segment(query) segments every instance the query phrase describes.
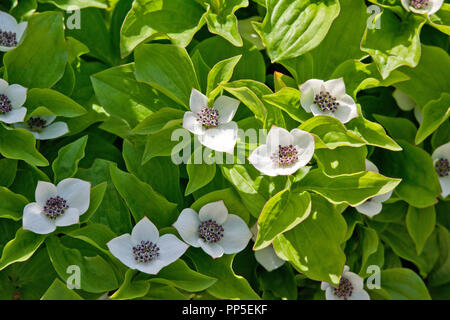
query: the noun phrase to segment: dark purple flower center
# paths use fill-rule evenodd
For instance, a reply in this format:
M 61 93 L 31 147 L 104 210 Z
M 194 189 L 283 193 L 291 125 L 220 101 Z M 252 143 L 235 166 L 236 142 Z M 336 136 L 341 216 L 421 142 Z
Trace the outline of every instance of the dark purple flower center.
M 448 176 L 450 171 L 450 167 L 449 160 L 447 159 L 442 158 L 438 160 L 437 160 L 435 164 L 435 168 L 437 173 L 439 177 L 443 177 Z
M 145 241 L 143 240 L 137 245 L 132 248 L 135 260 L 136 261 L 142 263 L 147 263 L 152 261 L 158 257 L 159 255 L 159 250 L 160 250 L 158 246 L 150 241 Z
M 0 94 L 0 114 L 5 114 L 11 111 L 12 109 L 11 101 L 9 99 L 5 94 Z
M 351 283 L 347 278 L 341 277 L 338 288 L 335 288 L 334 291 L 334 295 L 338 297 L 343 298 L 346 300 L 352 295 L 354 289 L 352 284 Z
M 429 0 L 409 0 L 410 6 L 412 6 L 417 9 L 423 9 L 427 7 L 429 2 Z
M 336 97 L 332 96 L 328 91 L 321 91 L 320 93 L 315 95 L 314 102 L 314 104 L 318 105 L 323 112 L 330 111 L 330 112 L 334 112 L 336 111 L 338 106 L 339 106 L 339 102 L 336 101 Z
M 51 219 L 55 219 L 63 215 L 68 208 L 67 201 L 62 198 L 58 196 L 54 197 L 52 197 L 47 200 L 45 205 L 43 209 L 44 213 L 47 217 Z
M 212 108 L 206 107 L 201 110 L 201 111 L 197 113 L 197 121 L 202 124 L 203 127 L 207 128 L 216 127 L 219 125 L 218 120 L 219 114 L 218 110 Z
M 279 145 L 279 150 L 273 154 L 271 158 L 275 163 L 277 165 L 281 167 L 285 167 L 290 166 L 294 164 L 298 161 L 298 152 L 296 148 L 292 145 L 284 146 Z
M 209 243 L 213 243 L 217 242 L 223 238 L 223 236 L 224 228 L 213 220 L 209 220 L 207 221 L 203 221 L 200 225 L 198 229 L 199 234 L 201 238 L 205 241 Z
M 0 28 L 0 46 L 9 47 L 13 47 L 17 46 L 17 44 L 16 33 L 11 31 L 2 31 Z
M 38 132 L 42 131 L 45 128 L 46 124 L 46 120 L 43 119 L 39 117 L 30 117 L 30 118 L 27 122 L 28 127 L 33 131 Z

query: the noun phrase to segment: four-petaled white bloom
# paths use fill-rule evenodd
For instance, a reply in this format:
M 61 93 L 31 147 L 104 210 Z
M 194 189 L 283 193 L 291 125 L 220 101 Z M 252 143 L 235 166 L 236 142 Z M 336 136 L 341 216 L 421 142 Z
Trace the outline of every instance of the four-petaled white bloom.
M 313 136 L 309 133 L 298 129 L 294 129 L 290 132 L 283 128 L 273 126 L 267 136 L 266 143 L 256 148 L 250 155 L 248 159 L 251 164 L 262 173 L 269 176 L 286 175 L 291 175 L 310 161 L 314 153 L 315 144 Z
M 17 23 L 16 19 L 12 16 L 7 13 L 0 11 L 0 51 L 4 52 L 9 51 L 13 49 L 21 42 L 23 34 L 26 29 L 28 23 L 26 22 Z
M 418 106 L 416 102 L 404 92 L 399 89 L 396 89 L 392 94 L 399 108 L 404 111 L 409 111 L 414 110 L 414 113 L 415 117 L 419 124 L 421 124 L 423 120 L 423 114 L 421 110 Z
M 244 221 L 239 216 L 229 213 L 223 201 L 217 201 L 205 205 L 199 210 L 199 214 L 191 208 L 187 208 L 183 210 L 177 220 L 173 225 L 176 228 L 183 240 L 194 247 L 200 247 L 208 254 L 214 258 L 218 258 L 225 254 L 232 254 L 242 251 L 247 245 L 252 236 L 252 234 Z
M 349 267 L 345 265 L 340 281 L 338 288 L 333 287 L 327 282 L 321 282 L 321 289 L 325 291 L 326 300 L 370 300 L 369 294 L 364 290 L 363 279 L 358 275 L 354 273 L 349 271 Z
M 370 217 L 371 217 L 380 213 L 382 209 L 382 203 L 388 200 L 392 196 L 392 191 L 390 191 L 381 195 L 375 196 L 367 200 L 363 203 L 355 207 L 357 211 Z M 379 173 L 378 168 L 371 161 L 366 159 L 365 161 L 366 171 L 370 171 L 374 172 Z
M 430 15 L 436 13 L 441 7 L 444 1 L 445 0 L 401 0 L 402 5 L 405 9 L 407 11 L 411 11 L 418 14 L 428 14 Z
M 266 270 L 270 272 L 282 266 L 286 262 L 279 258 L 274 249 L 272 244 L 262 249 L 254 251 L 254 255 L 257 262 L 263 266 Z M 257 237 L 258 229 L 257 223 L 250 229 L 253 234 L 252 240 L 255 242 Z
M 314 116 L 321 115 L 328 115 L 336 118 L 343 123 L 345 123 L 358 116 L 356 104 L 352 97 L 346 93 L 345 84 L 343 78 L 342 78 L 325 81 L 316 79 L 310 79 L 300 86 L 301 95 L 300 97 L 302 106 L 308 113 L 312 112 Z
M 213 150 L 221 152 L 232 153 L 236 144 L 238 128 L 236 122 L 232 121 L 240 102 L 238 100 L 222 95 L 215 100 L 213 107 L 208 107 L 208 98 L 196 89 L 193 89 L 190 98 L 190 107 L 191 111 L 185 112 L 183 120 L 183 127 L 197 136 L 201 144 Z
M 20 85 L 16 84 L 9 85 L 4 79 L 0 79 L 0 121 L 6 123 L 10 124 L 19 122 L 23 121 L 26 114 L 27 110 L 23 105 L 25 103 L 27 95 L 27 89 Z
M 79 217 L 88 210 L 90 201 L 90 193 L 91 183 L 82 180 L 73 178 L 68 178 L 59 182 L 57 186 L 49 182 L 39 181 L 35 191 L 35 202 L 25 205 L 23 213 L 23 229 L 29 230 L 35 233 L 42 234 L 47 234 L 53 232 L 58 227 L 67 226 L 79 223 Z
M 25 129 L 29 131 L 34 135 L 37 140 L 45 140 L 54 139 L 62 136 L 69 132 L 67 124 L 63 122 L 52 122 L 56 119 L 56 115 L 40 115 L 38 116 L 31 116 L 26 122 L 13 124 L 15 128 L 21 128 Z
M 442 145 L 435 149 L 432 155 L 433 162 L 438 176 L 442 191 L 442 197 L 447 197 L 450 193 L 450 163 L 449 165 L 450 159 L 450 142 Z
M 131 234 L 124 234 L 109 241 L 107 245 L 111 253 L 123 263 L 131 269 L 135 269 L 148 274 L 157 274 L 161 269 L 179 259 L 184 254 L 189 246 L 170 233 L 160 236 L 157 228 L 147 217 L 143 217 L 134 227 Z

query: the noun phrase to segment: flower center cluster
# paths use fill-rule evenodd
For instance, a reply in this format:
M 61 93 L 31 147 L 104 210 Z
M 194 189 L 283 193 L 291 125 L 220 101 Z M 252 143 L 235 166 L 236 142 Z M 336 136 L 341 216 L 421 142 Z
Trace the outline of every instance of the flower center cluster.
M 0 114 L 5 114 L 11 111 L 12 109 L 11 101 L 9 99 L 5 94 L 0 94 Z
M 450 169 L 450 165 L 448 159 L 447 159 L 442 158 L 437 161 L 436 160 L 435 167 L 436 171 L 439 176 L 440 177 L 444 177 L 449 175 Z
M 16 32 L 6 31 L 2 31 L 0 28 L 0 46 L 9 47 L 13 47 L 17 46 Z
M 217 221 L 209 220 L 207 221 L 203 221 L 200 225 L 198 229 L 199 234 L 202 239 L 209 243 L 213 243 L 217 242 L 223 238 L 223 236 L 224 228 L 220 225 L 215 222 Z
M 29 128 L 33 131 L 38 132 L 42 131 L 45 127 L 46 126 L 46 122 L 45 120 L 40 118 L 41 117 L 30 117 L 30 118 L 27 122 Z
M 286 167 L 295 164 L 298 160 L 298 152 L 296 148 L 292 145 L 284 146 L 279 145 L 279 150 L 273 154 L 271 158 L 275 163 L 277 165 L 282 167 Z
M 218 110 L 212 108 L 206 107 L 201 110 L 201 111 L 197 113 L 197 121 L 202 124 L 203 127 L 207 128 L 216 127 L 219 125 L 218 120 L 219 115 Z
M 55 219 L 59 217 L 60 216 L 62 216 L 69 207 L 64 199 L 58 196 L 54 197 L 52 197 L 47 200 L 45 205 L 43 209 L 45 215 L 50 219 Z
M 417 9 L 421 9 L 426 8 L 429 2 L 429 0 L 411 0 L 409 1 L 410 5 Z
M 343 277 L 341 277 L 339 285 L 339 287 L 334 289 L 334 295 L 338 297 L 343 298 L 346 300 L 352 295 L 354 289 L 350 281 L 347 279 Z
M 143 263 L 147 263 L 152 261 L 158 257 L 159 255 L 159 250 L 160 250 L 158 246 L 150 241 L 146 241 L 142 240 L 139 244 L 133 247 L 133 251 L 134 257 L 137 262 Z
M 334 112 L 336 111 L 338 106 L 339 106 L 339 102 L 336 101 L 336 97 L 332 96 L 328 91 L 321 91 L 320 93 L 315 95 L 314 104 L 318 105 L 321 109 L 323 112 L 328 111 Z

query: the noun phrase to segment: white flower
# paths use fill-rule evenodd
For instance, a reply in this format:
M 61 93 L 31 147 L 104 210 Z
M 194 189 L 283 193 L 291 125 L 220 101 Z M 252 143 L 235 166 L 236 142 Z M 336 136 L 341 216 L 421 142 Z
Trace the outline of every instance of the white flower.
M 22 22 L 18 24 L 15 18 L 7 13 L 0 11 L 0 51 L 6 52 L 15 48 L 21 41 L 25 30 L 27 26 L 27 22 Z
M 436 13 L 441 7 L 444 1 L 445 0 L 401 0 L 402 5 L 405 9 L 407 11 L 411 11 L 418 14 L 428 14 L 430 15 Z
M 194 247 L 200 247 L 208 254 L 214 258 L 218 258 L 225 254 L 232 254 L 242 251 L 247 245 L 252 236 L 251 232 L 246 224 L 239 216 L 229 213 L 223 201 L 218 201 L 207 204 L 201 208 L 198 215 L 193 209 L 187 208 L 183 210 L 177 220 L 173 225 L 176 228 L 183 240 Z
M 161 269 L 179 259 L 187 250 L 188 246 L 172 234 L 166 234 L 159 237 L 159 232 L 155 225 L 145 216 L 134 227 L 131 234 L 124 234 L 109 241 L 107 245 L 111 253 L 123 263 L 131 269 L 135 269 L 148 274 L 157 274 Z
M 16 84 L 9 85 L 4 79 L 0 79 L 0 121 L 10 124 L 13 123 L 22 122 L 26 114 L 27 110 L 23 105 L 25 103 L 27 95 L 27 89 L 20 85 Z
M 328 115 L 336 118 L 343 123 L 345 123 L 358 116 L 357 107 L 353 98 L 346 93 L 343 78 L 333 79 L 325 82 L 322 80 L 314 79 L 310 79 L 300 86 L 301 95 L 300 97 L 302 106 L 308 113 L 312 112 L 314 116 L 321 115 Z
M 381 195 L 375 196 L 367 200 L 363 203 L 355 207 L 357 211 L 370 217 L 371 217 L 380 213 L 382 209 L 382 203 L 388 200 L 392 196 L 392 191 L 390 191 Z M 366 171 L 370 171 L 378 173 L 378 168 L 371 161 L 366 159 L 365 161 Z
M 345 265 L 340 281 L 338 288 L 334 288 L 327 282 L 321 282 L 321 289 L 325 291 L 326 300 L 370 300 L 370 296 L 368 294 L 364 289 L 363 278 L 354 273 L 349 271 L 349 267 Z
M 404 111 L 409 111 L 414 110 L 414 113 L 415 117 L 419 124 L 421 124 L 423 120 L 423 115 L 421 110 L 413 99 L 411 98 L 404 92 L 399 89 L 395 89 L 393 93 L 393 96 L 399 108 Z
M 273 126 L 267 135 L 266 144 L 257 147 L 250 155 L 248 159 L 251 164 L 262 173 L 269 176 L 288 175 L 295 173 L 299 169 L 307 164 L 311 159 L 314 153 L 315 144 L 313 136 L 309 133 L 298 129 L 294 129 L 290 132 L 283 128 Z
M 286 262 L 279 258 L 274 249 L 272 244 L 262 249 L 258 250 L 257 249 L 254 253 L 255 258 L 266 270 L 270 272 L 282 266 Z M 253 234 L 252 241 L 256 241 L 258 231 L 258 227 L 256 223 L 251 229 L 251 231 Z
M 201 144 L 209 148 L 220 152 L 233 153 L 234 148 L 237 140 L 238 125 L 232 120 L 237 110 L 239 104 L 238 100 L 223 95 L 215 100 L 213 107 L 208 107 L 208 98 L 196 89 L 193 89 L 190 98 L 190 107 L 191 111 L 185 112 L 183 120 L 183 127 L 197 136 Z
M 449 165 L 450 159 L 450 142 L 446 143 L 446 144 L 442 145 L 435 149 L 432 155 L 433 162 L 435 166 L 438 176 L 442 191 L 442 197 L 447 197 L 450 193 L 450 163 Z
M 53 122 L 57 117 L 53 115 L 40 115 L 38 116 L 31 116 L 28 121 L 22 123 L 18 123 L 14 124 L 14 128 L 21 128 L 25 129 L 29 131 L 34 135 L 37 140 L 45 140 L 54 139 L 62 136 L 69 132 L 67 124 L 63 122 Z
M 47 234 L 53 232 L 58 227 L 67 226 L 79 223 L 79 217 L 88 210 L 90 201 L 90 193 L 91 183 L 82 180 L 73 178 L 63 179 L 57 186 L 49 182 L 39 181 L 35 191 L 35 202 L 25 205 L 23 213 L 23 229 L 29 230 L 35 233 L 42 234 Z

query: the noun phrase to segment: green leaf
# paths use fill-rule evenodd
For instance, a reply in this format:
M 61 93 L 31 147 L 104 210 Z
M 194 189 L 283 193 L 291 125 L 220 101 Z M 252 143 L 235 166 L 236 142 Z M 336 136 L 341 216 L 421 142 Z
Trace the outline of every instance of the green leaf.
M 28 109 L 28 113 L 42 106 L 46 108 L 54 114 L 54 115 L 72 118 L 84 115 L 87 113 L 86 109 L 70 98 L 64 95 L 57 91 L 50 89 L 43 89 L 36 88 L 28 90 L 27 99 L 25 105 Z
M 0 172 L 2 172 L 2 174 L 0 177 L 0 186 L 9 187 L 13 182 L 15 178 L 17 170 L 18 161 L 13 159 L 12 159 L 2 158 L 4 159 L 0 159 Z
M 450 57 L 446 51 L 436 46 L 428 46 L 422 44 L 421 51 L 422 52 L 419 64 L 414 68 L 403 67 L 399 70 L 410 78 L 410 80 L 398 83 L 394 86 L 404 92 L 415 101 L 420 108 L 422 108 L 432 100 L 440 99 L 442 93 L 446 93 L 450 92 L 450 81 L 448 75 L 450 72 Z M 427 79 L 426 85 L 423 85 L 423 79 Z M 435 63 L 439 60 L 439 64 Z
M 361 44 L 361 50 L 371 55 L 378 67 L 383 79 L 386 79 L 392 71 L 401 66 L 405 65 L 411 67 L 417 66 L 421 55 L 420 38 L 419 39 L 420 31 L 426 20 L 422 16 L 414 14 L 407 15 L 403 21 L 398 18 L 392 11 L 384 9 L 372 22 L 372 28 L 366 28 Z M 376 29 L 376 23 L 381 23 L 382 27 Z
M 11 219 L 17 221 L 22 219 L 23 209 L 28 202 L 28 200 L 24 196 L 15 193 L 4 187 L 0 187 L 0 199 L 2 199 L 0 203 L 0 218 L 6 218 Z
M 113 290 L 118 287 L 118 282 L 114 271 L 111 265 L 99 255 L 91 256 L 84 256 L 80 250 L 73 248 L 69 248 L 64 245 L 58 237 L 52 236 L 46 240 L 46 245 L 49 256 L 54 268 L 60 277 L 65 281 L 72 275 L 66 271 L 68 267 L 74 265 L 78 266 L 80 269 L 80 285 L 82 290 L 94 293 L 104 293 L 102 292 Z
M 0 260 L 0 270 L 2 270 L 11 264 L 28 260 L 40 246 L 44 241 L 47 235 L 36 234 L 30 231 L 21 229 L 18 229 L 14 239 L 10 241 L 4 246 L 2 254 Z
M 110 166 L 110 172 L 113 183 L 131 211 L 136 222 L 139 222 L 143 217 L 147 216 L 158 228 L 170 226 L 177 219 L 178 215 L 176 208 L 176 204 L 170 202 L 161 195 L 154 191 L 151 186 L 141 181 L 133 175 L 120 170 L 114 166 Z
M 409 234 L 413 240 L 416 246 L 417 254 L 421 254 L 424 248 L 425 244 L 427 240 L 433 232 L 435 228 L 436 224 L 436 214 L 434 206 L 429 207 L 420 209 L 409 206 L 406 218 L 406 226 Z
M 16 48 L 6 53 L 3 58 L 7 80 L 11 84 L 17 83 L 27 88 L 50 88 L 63 76 L 68 58 L 64 35 L 62 14 L 57 12 L 43 12 L 32 15 L 28 23 L 26 35 L 22 43 Z
M 207 81 L 207 87 L 206 94 L 210 99 L 215 97 L 219 92 L 220 88 L 217 88 L 220 84 L 228 82 L 231 79 L 234 69 L 239 61 L 243 55 L 239 55 L 219 62 L 212 68 L 208 74 Z
M 317 161 L 318 167 L 323 170 L 325 174 L 332 176 L 336 175 L 349 174 L 364 171 L 365 169 L 365 160 L 367 156 L 367 148 L 364 146 L 356 148 L 352 147 L 343 146 L 332 150 L 324 148 L 315 150 L 314 156 Z
M 334 206 L 324 199 L 316 195 L 311 195 L 311 199 L 312 203 L 311 212 L 308 218 L 291 230 L 284 233 L 276 238 L 273 244 L 276 252 L 282 259 L 290 261 L 296 269 L 311 279 L 319 281 L 326 281 L 334 284 L 338 284 L 345 262 L 345 255 L 340 246 L 344 240 L 346 233 L 346 223 L 344 219 L 336 210 Z
M 209 31 L 212 33 L 220 35 L 234 45 L 239 47 L 243 45 L 242 39 L 238 31 L 238 21 L 234 13 L 240 8 L 247 7 L 249 4 L 248 0 L 203 0 L 202 2 L 209 5 L 209 9 L 206 15 L 206 19 Z
M 206 194 L 196 200 L 190 207 L 198 212 L 203 206 L 209 203 L 218 201 L 222 200 L 227 208 L 229 213 L 239 215 L 247 224 L 249 221 L 250 214 L 248 210 L 243 204 L 237 193 L 230 188 L 225 189 L 217 190 Z
M 293 192 L 289 189 L 285 189 L 271 198 L 265 205 L 258 220 L 258 234 L 254 246 L 254 250 L 259 250 L 269 246 L 276 237 L 281 234 L 294 228 L 308 217 L 311 211 L 311 198 L 308 192 L 297 193 Z
M 216 173 L 216 163 L 210 164 L 203 163 L 199 164 L 195 164 L 189 163 L 186 166 L 187 172 L 189 177 L 189 181 L 185 191 L 185 196 L 186 196 L 201 188 L 211 182 L 214 177 Z
M 189 101 L 191 92 L 193 88 L 198 89 L 200 88 L 194 68 L 193 64 L 188 54 L 185 49 L 174 45 L 160 44 L 155 43 L 153 44 L 145 44 L 138 47 L 135 51 L 136 79 L 147 83 L 154 87 L 178 103 L 189 108 Z
M 325 144 L 327 148 L 332 149 L 342 146 L 359 147 L 365 145 L 364 141 L 360 137 L 354 133 L 347 130 L 345 126 L 337 119 L 333 117 L 325 115 L 319 115 L 311 118 L 300 125 L 299 129 L 309 132 L 318 136 L 321 140 Z
M 368 260 L 371 255 L 376 253 L 380 242 L 377 233 L 374 229 L 368 228 L 362 226 L 359 228 L 360 232 L 358 234 L 360 238 L 360 244 L 362 253 L 361 260 L 361 269 L 359 274 L 364 276 L 366 274 L 367 264 Z
M 292 88 L 288 87 L 284 87 L 275 93 L 263 96 L 263 101 L 264 101 L 284 111 L 293 119 L 301 123 L 305 122 L 312 117 L 311 114 L 307 113 L 303 108 L 300 103 L 300 94 L 299 90 Z
M 35 144 L 35 139 L 32 133 L 24 129 L 13 129 L 0 124 L 0 154 L 7 158 L 14 159 L 23 160 L 32 165 L 41 166 L 47 166 L 48 162 L 46 158 L 39 153 L 36 149 Z
M 448 3 L 443 3 L 439 11 L 432 15 L 428 15 L 428 23 L 435 28 L 444 33 L 447 35 L 450 35 L 450 4 Z
M 450 93 L 443 93 L 440 98 L 441 99 L 431 101 L 426 104 L 423 109 L 423 121 L 420 126 L 415 138 L 415 143 L 418 144 L 420 143 L 436 130 L 437 130 L 440 125 L 449 118 L 450 114 Z
M 432 300 L 423 281 L 414 271 L 404 268 L 394 268 L 392 269 L 382 270 L 380 274 L 381 284 L 381 289 L 386 291 L 391 299 L 396 300 Z
M 83 300 L 83 298 L 79 296 L 76 292 L 68 288 L 67 285 L 60 280 L 59 279 L 55 279 L 55 280 L 41 298 L 41 300 Z
M 391 138 L 387 136 L 386 132 L 382 126 L 377 123 L 368 120 L 361 116 L 351 120 L 350 122 L 346 124 L 347 128 L 359 136 L 367 144 L 386 149 L 393 151 L 398 151 L 402 150 L 400 146 Z
M 176 0 L 156 0 L 152 1 L 142 0 L 135 0 L 124 21 L 121 29 L 120 40 L 120 48 L 122 57 L 127 57 L 141 42 L 162 38 L 169 38 L 173 43 L 182 47 L 186 47 L 192 39 L 194 35 L 205 23 L 204 18 L 205 11 L 196 1 Z
M 241 276 L 235 274 L 232 268 L 232 265 L 235 255 L 226 255 L 220 258 L 214 260 L 200 249 L 198 248 L 190 248 L 186 254 L 190 257 L 198 271 L 203 274 L 218 279 L 215 283 L 207 289 L 209 293 L 218 298 L 225 299 L 261 300 L 261 299 L 250 286 L 246 279 Z
M 145 135 L 154 133 L 164 128 L 169 121 L 177 119 L 182 119 L 185 112 L 177 109 L 169 108 L 165 107 L 151 114 L 142 121 L 133 129 L 133 133 L 141 135 Z
M 411 205 L 418 208 L 423 208 L 431 206 L 437 202 L 437 198 L 441 191 L 439 181 L 430 155 L 422 149 L 414 146 L 407 142 L 399 139 L 398 142 L 404 151 L 396 152 L 382 152 L 382 166 L 385 174 L 393 177 L 402 179 L 401 183 L 396 187 L 395 193 L 403 200 L 407 202 Z
M 103 108 L 110 114 L 124 119 L 132 127 L 136 126 L 139 122 L 143 120 L 153 112 L 172 103 L 171 100 L 147 84 L 135 80 L 135 65 L 131 63 L 102 71 L 91 76 L 92 85 L 96 95 Z
M 52 168 L 54 173 L 54 178 L 55 184 L 64 179 L 73 177 L 76 173 L 78 169 L 78 164 L 80 160 L 84 158 L 85 154 L 85 149 L 88 139 L 88 135 L 87 135 L 71 143 L 66 145 L 59 150 L 57 157 L 52 164 Z
M 399 117 L 389 117 L 377 114 L 373 114 L 373 116 L 389 133 L 393 138 L 397 140 L 399 139 L 407 141 L 410 143 L 414 143 L 414 138 L 416 135 L 417 129 L 413 122 L 405 118 Z
M 328 176 L 319 169 L 312 170 L 295 186 L 298 188 L 293 190 L 306 190 L 315 192 L 323 196 L 331 202 L 336 204 L 343 203 L 354 206 L 358 205 L 364 202 L 369 198 L 386 193 L 393 190 L 400 183 L 400 179 L 389 178 L 374 172 L 366 171 L 350 174 L 334 176 Z
M 266 6 L 267 10 L 266 15 L 262 23 L 253 23 L 255 29 L 260 35 L 266 48 L 270 59 L 274 62 L 291 58 L 295 58 L 304 54 L 319 45 L 326 35 L 333 21 L 338 15 L 340 8 L 338 0 L 327 0 L 318 2 L 309 0 L 266 0 Z
M 72 6 L 76 6 L 80 8 L 93 7 L 103 8 L 104 9 L 108 7 L 105 0 L 38 0 L 38 2 L 43 3 L 50 3 L 56 6 L 61 9 L 66 10 L 70 8 Z
M 90 204 L 88 209 L 80 218 L 80 223 L 83 223 L 88 221 L 96 212 L 102 203 L 103 200 L 108 186 L 107 182 L 103 182 L 91 188 L 90 199 Z
M 111 296 L 111 299 L 124 300 L 139 298 L 144 296 L 148 293 L 150 286 L 149 280 L 135 280 L 136 276 L 139 272 L 136 270 L 128 269 L 126 272 L 124 281 L 117 291 Z

